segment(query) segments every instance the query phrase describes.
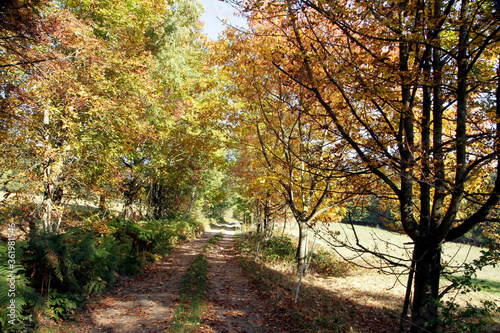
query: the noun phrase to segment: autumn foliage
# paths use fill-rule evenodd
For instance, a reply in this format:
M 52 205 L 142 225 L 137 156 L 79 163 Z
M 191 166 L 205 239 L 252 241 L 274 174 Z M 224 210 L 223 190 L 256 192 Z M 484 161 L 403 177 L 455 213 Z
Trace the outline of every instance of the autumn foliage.
M 209 41 L 201 32 L 201 6 L 197 1 L 15 0 L 0 5 L 0 173 L 4 212 L 15 212 L 26 235 L 36 233 L 63 243 L 67 228 L 72 227 L 70 203 L 106 215 L 117 211 L 128 224 L 140 219 L 159 221 L 190 221 L 195 211 L 203 211 L 217 219 L 229 205 L 236 203 L 246 221 L 270 238 L 274 222 L 292 217 L 300 232 L 294 257 L 297 274 L 306 265 L 306 232 L 320 222 L 354 222 L 351 217 L 360 207 L 377 206 L 393 229 L 405 233 L 414 249 L 410 257 L 396 258 L 376 253 L 391 269 L 396 267 L 408 275 L 408 290 L 399 328 L 417 332 L 438 332 L 442 310 L 437 305 L 447 287 L 441 285 L 441 277 L 447 274 L 441 255 L 443 244 L 460 239 L 480 226 L 486 238 L 498 242 L 500 186 L 499 155 L 500 126 L 499 9 L 494 1 L 472 0 L 444 0 L 368 1 L 337 0 L 229 1 L 249 20 L 245 31 L 229 27 L 218 41 Z M 93 221 L 93 232 L 106 232 L 108 225 L 97 227 Z M 49 251 L 46 260 L 57 262 L 57 255 Z

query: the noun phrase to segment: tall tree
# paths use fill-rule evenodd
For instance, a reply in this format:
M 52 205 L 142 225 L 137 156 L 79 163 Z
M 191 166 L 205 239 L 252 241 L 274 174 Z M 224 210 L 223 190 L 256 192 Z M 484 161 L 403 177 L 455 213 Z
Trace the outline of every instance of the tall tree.
M 161 50 L 157 42 L 169 32 L 164 30 L 165 22 L 173 13 L 174 3 L 168 6 L 154 2 L 75 1 L 61 1 L 56 5 L 44 1 L 18 2 L 6 9 L 5 14 L 15 18 L 33 15 L 27 22 L 19 22 L 4 30 L 2 62 L 8 75 L 2 76 L 5 81 L 4 105 L 9 112 L 1 120 L 5 139 L 2 144 L 6 153 L 2 161 L 3 167 L 20 170 L 17 160 L 27 161 L 24 174 L 34 179 L 33 185 L 41 184 L 44 228 L 52 229 L 54 213 L 58 217 L 65 188 L 75 194 L 77 188 L 86 189 L 80 193 L 105 194 L 112 189 L 124 189 L 129 201 L 136 198 L 144 176 L 145 166 L 155 158 L 161 159 L 161 152 L 155 146 L 169 148 L 164 143 L 175 124 L 174 109 L 165 104 L 160 81 L 154 78 L 155 58 Z M 129 161 L 142 161 L 137 163 L 133 169 Z
M 400 1 L 391 3 L 367 1 L 301 1 L 290 0 L 274 2 L 248 1 L 244 5 L 256 25 L 263 28 L 258 33 L 275 36 L 273 65 L 310 93 L 308 98 L 316 100 L 334 124 L 336 130 L 355 153 L 357 164 L 382 181 L 399 203 L 403 229 L 414 243 L 415 278 L 411 325 L 411 332 L 436 331 L 438 311 L 436 305 L 439 294 L 439 283 L 442 267 L 440 254 L 442 243 L 456 239 L 482 221 L 487 221 L 498 204 L 500 192 L 498 153 L 500 107 L 498 97 L 498 25 L 493 1 Z M 318 113 L 308 113 L 314 119 Z
M 73 180 L 77 175 L 75 165 L 81 162 L 79 149 L 87 143 L 100 123 L 95 121 L 95 109 L 91 107 L 93 91 L 97 90 L 94 78 L 102 78 L 101 73 L 90 62 L 102 60 L 98 54 L 100 41 L 94 38 L 91 30 L 70 13 L 47 4 L 38 8 L 40 36 L 45 36 L 38 40 L 27 37 L 21 49 L 35 49 L 38 61 L 31 61 L 27 64 L 19 61 L 8 66 L 15 75 L 5 77 L 15 93 L 7 97 L 18 102 L 17 106 L 10 109 L 12 122 L 4 128 L 7 139 L 2 142 L 5 154 L 2 163 L 5 167 L 18 171 L 28 179 L 33 178 L 32 185 L 40 186 L 42 199 L 41 215 L 46 229 L 57 228 L 58 222 L 54 224 L 53 217 L 61 217 L 61 204 L 64 184 Z M 18 53 L 10 45 L 3 59 L 8 60 Z M 19 160 L 26 161 L 25 169 L 20 168 Z M 31 188 L 30 192 L 36 191 L 36 188 Z M 15 10 L 23 10 L 22 6 Z M 8 37 L 7 44 L 11 42 Z

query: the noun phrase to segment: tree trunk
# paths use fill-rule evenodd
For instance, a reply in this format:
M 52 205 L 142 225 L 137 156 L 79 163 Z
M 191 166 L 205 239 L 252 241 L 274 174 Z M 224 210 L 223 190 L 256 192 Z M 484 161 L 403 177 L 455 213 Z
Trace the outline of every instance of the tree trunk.
M 188 206 L 187 216 L 187 220 L 189 220 L 191 215 L 193 206 L 194 206 L 194 202 L 196 197 L 196 185 L 195 185 L 191 194 L 189 208 Z
M 148 199 L 148 203 L 152 218 L 155 219 L 161 219 L 166 217 L 166 210 L 167 204 L 166 199 L 164 193 L 166 191 L 165 186 L 159 183 L 155 182 L 151 186 L 151 188 Z
M 43 217 L 44 231 L 49 231 L 51 227 L 52 215 L 52 205 L 53 207 L 52 201 L 50 196 L 44 193 L 44 197 L 42 202 L 43 212 Z
M 415 268 L 416 261 L 415 260 L 415 256 L 414 256 L 412 261 L 411 268 L 409 273 L 404 302 L 403 305 L 403 309 L 401 313 L 400 320 L 399 333 L 403 333 L 406 332 L 407 323 L 409 322 L 408 313 L 409 306 L 413 287 L 413 284 Z
M 308 227 L 305 221 L 300 221 L 302 220 L 297 219 L 297 222 L 299 231 L 299 235 L 297 248 L 295 260 L 296 260 L 296 271 L 299 275 L 301 272 L 302 268 L 305 263 L 307 253 L 306 242 L 308 231 Z M 304 271 L 304 275 L 306 275 L 307 271 Z
M 135 177 L 126 184 L 126 187 L 123 193 L 125 198 L 123 214 L 125 220 L 129 220 L 132 217 L 133 213 L 133 205 L 141 187 L 141 186 Z
M 438 308 L 436 303 L 439 295 L 439 282 L 441 270 L 441 248 L 435 249 L 430 249 L 424 244 L 417 243 L 414 250 L 415 254 L 416 266 L 414 284 L 414 296 L 412 309 L 411 328 L 411 333 L 428 333 L 437 331 Z
M 64 193 L 62 185 L 64 178 L 61 174 L 54 177 L 52 173 L 52 161 L 48 161 L 44 171 L 44 189 L 42 203 L 42 211 L 43 209 L 42 218 L 45 231 L 57 232 L 58 224 L 54 226 L 53 219 L 55 216 L 60 222 L 62 214 L 61 207 Z
M 271 221 L 270 202 L 269 200 L 266 200 L 264 208 L 263 230 L 264 235 L 266 238 L 270 236 L 270 225 Z
M 261 233 L 262 225 L 262 216 L 260 206 L 260 204 L 259 201 L 256 205 L 255 211 L 255 215 L 256 229 L 257 234 Z
M 102 213 L 106 212 L 107 209 L 106 204 L 106 196 L 103 194 L 102 193 L 99 197 L 99 201 L 98 205 L 99 211 L 104 212 Z
M 129 220 L 132 217 L 133 213 L 133 209 L 132 204 L 133 206 L 133 200 L 130 200 L 130 198 L 126 198 L 123 213 L 123 217 L 124 215 L 125 220 Z

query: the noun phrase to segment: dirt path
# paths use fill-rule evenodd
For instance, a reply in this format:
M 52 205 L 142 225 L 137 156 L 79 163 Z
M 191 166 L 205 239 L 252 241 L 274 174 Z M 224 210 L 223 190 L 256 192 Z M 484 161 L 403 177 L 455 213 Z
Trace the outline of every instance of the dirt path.
M 216 246 L 211 249 L 207 255 L 209 263 L 208 277 L 209 281 L 207 295 L 207 311 L 201 322 L 202 324 L 201 332 L 292 332 L 296 330 L 287 324 L 288 320 L 285 315 L 278 312 L 270 303 L 263 299 L 251 284 L 250 280 L 245 276 L 238 262 L 234 241 L 235 230 L 238 226 L 235 220 L 226 225 L 223 239 L 218 242 Z
M 81 315 L 79 322 L 71 327 L 68 332 L 163 332 L 168 331 L 170 321 L 176 306 L 181 288 L 184 275 L 195 257 L 201 250 L 208 239 L 217 233 L 216 231 L 206 232 L 203 237 L 183 245 L 172 253 L 166 260 L 159 261 L 147 269 L 143 275 L 128 281 L 118 288 L 98 301 L 90 304 L 86 313 Z
M 206 234 L 201 238 L 185 244 L 175 251 L 165 260 L 157 262 L 146 270 L 144 275 L 132 279 L 99 300 L 91 303 L 86 311 L 80 315 L 78 320 L 59 332 L 168 332 L 175 309 L 178 303 L 184 275 L 195 257 L 209 238 L 223 230 L 224 236 L 206 255 L 209 262 L 207 298 L 207 311 L 201 319 L 201 328 L 196 332 L 294 332 L 293 327 L 288 326 L 286 316 L 280 313 L 268 302 L 261 297 L 244 274 L 238 262 L 234 241 L 234 230 L 238 228 L 237 222 L 233 221 Z

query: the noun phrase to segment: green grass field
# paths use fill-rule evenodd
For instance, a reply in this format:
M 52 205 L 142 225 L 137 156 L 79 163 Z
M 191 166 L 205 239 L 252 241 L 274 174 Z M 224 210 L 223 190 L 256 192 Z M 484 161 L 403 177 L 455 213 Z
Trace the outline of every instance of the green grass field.
M 361 259 L 358 252 L 355 252 L 345 247 L 331 246 L 339 243 L 333 240 L 332 235 L 341 241 L 351 246 L 356 247 L 356 234 L 360 245 L 370 250 L 383 253 L 406 260 L 410 260 L 413 246 L 409 237 L 403 234 L 375 228 L 363 226 L 355 226 L 355 231 L 353 231 L 350 225 L 338 223 L 331 223 L 329 224 L 318 224 L 317 227 L 320 236 L 317 241 L 321 245 L 335 251 L 344 257 L 359 261 L 365 260 L 369 262 L 376 263 L 377 259 L 373 256 L 369 254 L 364 254 Z M 460 269 L 464 263 L 469 262 L 480 257 L 482 248 L 478 247 L 456 243 L 445 243 L 443 246 L 443 252 L 442 259 L 443 263 L 449 270 Z M 487 266 L 477 273 L 477 280 L 485 282 L 488 281 L 493 286 L 497 287 L 492 289 L 499 291 L 498 285 L 500 284 L 500 267 L 495 267 Z M 291 223 L 286 224 L 285 232 L 293 236 L 298 236 L 298 230 L 295 222 Z M 314 237 L 314 232 L 310 230 L 309 243 L 311 245 Z M 277 224 L 275 231 L 281 233 L 283 224 Z

